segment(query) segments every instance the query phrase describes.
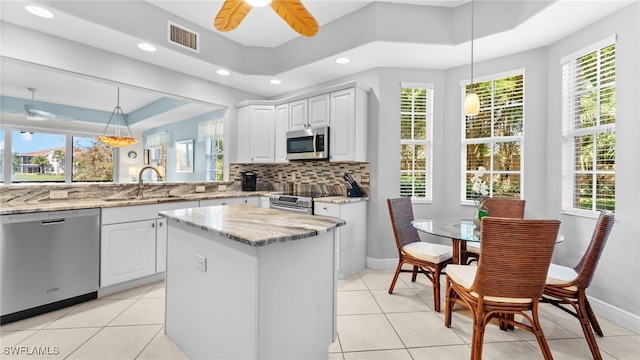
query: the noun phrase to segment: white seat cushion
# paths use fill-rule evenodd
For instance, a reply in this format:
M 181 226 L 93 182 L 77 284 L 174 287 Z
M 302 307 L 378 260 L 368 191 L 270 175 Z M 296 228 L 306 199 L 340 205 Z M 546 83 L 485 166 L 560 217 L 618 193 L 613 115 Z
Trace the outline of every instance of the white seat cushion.
M 555 285 L 560 285 L 569 283 L 574 280 L 575 280 L 578 275 L 578 273 L 572 268 L 551 263 L 547 275 L 546 284 Z M 577 290 L 577 287 L 573 286 L 569 289 Z
M 448 265 L 446 271 L 450 280 L 469 290 L 475 278 L 478 267 L 477 266 L 459 265 Z M 484 296 L 485 301 L 515 303 L 528 303 L 532 302 L 532 299 L 526 298 L 512 298 L 506 297 Z M 478 294 L 475 292 L 470 292 L 471 295 L 477 298 Z
M 403 247 L 403 251 L 409 255 L 418 259 L 438 264 L 444 261 L 452 258 L 452 247 L 450 246 L 425 242 L 419 241 L 421 242 L 415 242 L 408 244 Z
M 466 251 L 472 253 L 476 254 L 480 254 L 480 243 L 478 242 L 473 242 L 469 241 L 468 243 L 467 241 L 467 246 Z

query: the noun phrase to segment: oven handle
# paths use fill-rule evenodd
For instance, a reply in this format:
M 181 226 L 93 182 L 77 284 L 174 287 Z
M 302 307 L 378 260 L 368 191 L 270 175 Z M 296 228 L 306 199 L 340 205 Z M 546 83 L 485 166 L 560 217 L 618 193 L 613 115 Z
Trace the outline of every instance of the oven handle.
M 272 209 L 294 212 L 304 214 L 308 214 L 310 215 L 311 213 L 309 208 L 297 208 L 279 205 L 274 204 L 270 204 L 269 208 Z

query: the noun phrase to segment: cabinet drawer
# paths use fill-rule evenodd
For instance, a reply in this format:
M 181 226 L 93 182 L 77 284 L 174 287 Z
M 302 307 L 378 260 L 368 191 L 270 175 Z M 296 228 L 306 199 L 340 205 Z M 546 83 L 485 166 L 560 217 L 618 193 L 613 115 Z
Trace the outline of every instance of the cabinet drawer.
M 179 202 L 173 202 L 158 204 L 152 204 L 105 208 L 102 209 L 102 225 L 137 221 L 155 219 L 159 217 L 158 214 L 159 211 L 198 207 L 199 203 L 198 201 L 181 201 Z
M 340 217 L 341 211 L 340 205 L 339 204 L 327 203 L 315 203 L 314 206 L 314 214 L 317 215 L 335 217 Z

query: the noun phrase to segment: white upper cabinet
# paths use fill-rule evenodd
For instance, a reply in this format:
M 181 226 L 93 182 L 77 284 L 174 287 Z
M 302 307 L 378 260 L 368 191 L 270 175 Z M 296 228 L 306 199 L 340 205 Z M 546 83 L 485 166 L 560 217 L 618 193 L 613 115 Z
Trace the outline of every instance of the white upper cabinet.
M 308 119 L 308 99 L 303 99 L 301 100 L 295 101 L 288 104 L 289 112 L 289 131 L 305 129 L 309 126 Z M 286 103 L 282 105 L 287 105 Z
M 367 157 L 367 92 L 357 87 L 353 87 L 347 89 L 336 91 L 329 94 L 330 98 L 330 161 L 366 161 Z
M 248 101 L 238 104 L 237 121 L 238 126 L 237 151 L 237 163 L 286 162 L 286 132 L 315 127 L 330 126 L 330 160 L 335 162 L 348 161 L 367 161 L 367 112 L 369 88 L 355 81 L 280 100 L 262 100 Z
M 314 127 L 329 126 L 329 94 L 324 94 L 318 96 L 312 97 L 308 99 L 308 104 L 309 110 L 308 123 L 309 127 Z
M 238 109 L 238 162 L 244 163 L 263 162 L 274 162 L 275 156 L 275 119 L 274 115 L 275 109 L 273 105 L 248 105 Z
M 289 129 L 289 115 L 290 111 L 289 104 L 282 104 L 275 107 L 275 162 L 287 162 L 286 155 L 286 133 Z

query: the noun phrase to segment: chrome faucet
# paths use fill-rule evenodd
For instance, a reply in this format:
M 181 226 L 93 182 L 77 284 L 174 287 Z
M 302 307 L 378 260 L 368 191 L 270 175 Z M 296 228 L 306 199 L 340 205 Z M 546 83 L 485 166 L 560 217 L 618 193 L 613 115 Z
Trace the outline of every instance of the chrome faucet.
M 138 198 L 142 198 L 143 194 L 143 182 L 142 175 L 145 170 L 150 169 L 154 170 L 156 172 L 158 181 L 163 179 L 163 178 L 159 170 L 155 167 L 148 165 L 143 167 L 142 167 L 138 175 L 138 179 L 137 196 Z

